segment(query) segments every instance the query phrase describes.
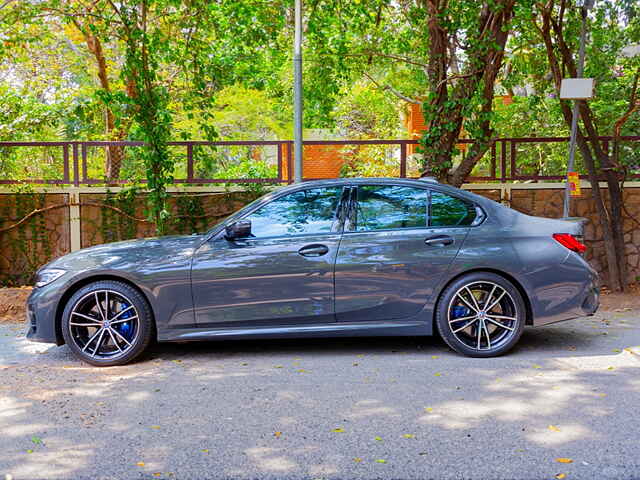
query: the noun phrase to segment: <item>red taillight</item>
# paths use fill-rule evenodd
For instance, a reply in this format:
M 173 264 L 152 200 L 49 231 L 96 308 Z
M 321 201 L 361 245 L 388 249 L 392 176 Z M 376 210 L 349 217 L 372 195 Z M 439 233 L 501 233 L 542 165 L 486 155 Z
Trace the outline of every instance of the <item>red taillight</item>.
M 584 253 L 586 250 L 586 246 L 570 234 L 564 233 L 557 233 L 553 234 L 553 238 L 565 247 L 573 251 L 580 253 Z

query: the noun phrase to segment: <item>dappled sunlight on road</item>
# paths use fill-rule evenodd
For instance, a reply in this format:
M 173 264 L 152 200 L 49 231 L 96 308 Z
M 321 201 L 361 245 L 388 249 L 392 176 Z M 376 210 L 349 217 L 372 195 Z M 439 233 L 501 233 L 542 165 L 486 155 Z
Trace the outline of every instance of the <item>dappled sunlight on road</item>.
M 624 414 L 640 404 L 640 357 L 626 348 L 640 344 L 640 322 L 635 317 L 626 317 L 623 326 L 593 318 L 526 332 L 522 346 L 509 355 L 491 359 L 472 359 L 453 354 L 438 339 L 363 339 L 233 342 L 185 345 L 157 345 L 143 361 L 123 367 L 97 369 L 75 361 L 66 348 L 48 347 L 47 354 L 32 353 L 16 336 L 0 337 L 0 357 L 9 360 L 0 370 L 4 382 L 0 387 L 0 474 L 9 473 L 16 478 L 93 478 L 98 464 L 104 477 L 198 477 L 199 472 L 211 472 L 211 476 L 245 478 L 355 478 L 425 477 L 452 478 L 482 476 L 514 477 L 524 468 L 534 478 L 551 478 L 561 471 L 576 478 L 604 473 L 617 479 L 622 471 L 616 458 L 624 458 L 628 469 L 638 463 L 640 446 L 628 441 L 627 432 L 640 430 L 639 418 Z M 556 457 L 573 459 L 559 470 Z M 488 443 L 494 451 L 490 460 L 485 456 Z M 106 462 L 104 451 L 119 462 Z

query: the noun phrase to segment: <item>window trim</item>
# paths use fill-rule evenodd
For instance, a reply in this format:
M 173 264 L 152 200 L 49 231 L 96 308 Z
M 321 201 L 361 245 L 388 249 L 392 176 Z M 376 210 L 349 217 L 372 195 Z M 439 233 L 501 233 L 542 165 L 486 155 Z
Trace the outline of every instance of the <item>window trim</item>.
M 351 187 L 350 185 L 340 184 L 331 184 L 323 186 L 307 187 L 302 186 L 294 190 L 288 190 L 275 195 L 271 198 L 266 199 L 262 202 L 258 202 L 254 207 L 240 215 L 231 219 L 223 224 L 220 230 L 216 232 L 209 237 L 210 240 L 218 240 L 224 235 L 225 227 L 235 222 L 246 219 L 258 210 L 286 196 L 294 194 L 306 190 L 310 190 L 334 188 L 338 189 L 342 187 L 342 191 L 338 193 L 338 200 L 332 221 L 331 227 L 332 231 L 326 232 L 309 232 L 287 235 L 275 235 L 259 237 L 251 237 L 242 240 L 250 241 L 279 239 L 280 238 L 286 239 L 291 238 L 291 239 L 300 238 L 306 236 L 318 236 L 341 235 L 344 230 L 344 220 L 336 222 L 339 218 L 338 215 L 345 199 L 345 194 Z M 336 231 L 333 231 L 335 225 Z
M 457 229 L 478 227 L 486 221 L 487 217 L 487 213 L 480 205 L 475 202 L 436 188 L 408 185 L 402 184 L 378 183 L 351 184 L 352 193 L 349 199 L 349 205 L 347 211 L 347 220 L 343 226 L 343 234 L 364 234 L 380 232 L 393 232 L 398 231 L 421 230 L 448 229 L 453 228 Z M 484 215 L 476 225 L 475 220 L 469 225 L 461 225 L 439 226 L 428 225 L 417 227 L 391 228 L 359 231 L 354 229 L 357 227 L 357 208 L 353 206 L 358 202 L 357 197 L 358 189 L 363 186 L 374 186 L 389 187 L 402 186 L 427 191 L 427 215 L 426 219 L 430 224 L 431 220 L 431 197 L 433 192 L 437 192 L 457 199 L 474 207 L 477 212 L 478 208 Z M 356 211 L 356 215 L 355 222 L 352 215 Z M 346 228 L 347 224 L 354 230 Z

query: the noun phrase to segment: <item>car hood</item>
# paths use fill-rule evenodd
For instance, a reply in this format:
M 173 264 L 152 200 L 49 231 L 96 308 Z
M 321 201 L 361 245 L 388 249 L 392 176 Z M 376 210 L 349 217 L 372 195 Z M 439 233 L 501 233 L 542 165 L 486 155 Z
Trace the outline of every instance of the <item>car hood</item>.
M 75 271 L 90 270 L 98 268 L 105 270 L 112 270 L 127 269 L 137 266 L 150 266 L 184 262 L 186 257 L 190 258 L 196 249 L 204 239 L 204 235 L 195 234 L 191 235 L 156 237 L 109 243 L 86 248 L 66 255 L 54 260 L 41 268 L 58 268 L 69 271 Z

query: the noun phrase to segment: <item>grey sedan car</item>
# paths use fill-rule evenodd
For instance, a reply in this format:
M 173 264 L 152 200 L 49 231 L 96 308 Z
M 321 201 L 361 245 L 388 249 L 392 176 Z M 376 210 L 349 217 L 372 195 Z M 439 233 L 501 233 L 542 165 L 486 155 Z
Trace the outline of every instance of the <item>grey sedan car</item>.
M 298 184 L 276 190 L 245 207 L 204 234 L 134 240 L 91 247 L 59 258 L 38 270 L 35 288 L 28 300 L 28 338 L 67 346 L 84 361 L 99 366 L 122 365 L 139 356 L 154 339 L 162 342 L 251 338 L 432 335 L 437 331 L 451 348 L 464 355 L 487 357 L 503 354 L 515 345 L 527 324 L 535 326 L 595 313 L 599 302 L 597 274 L 582 257 L 581 223 L 528 216 L 480 196 L 429 180 L 387 179 L 340 179 Z

